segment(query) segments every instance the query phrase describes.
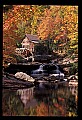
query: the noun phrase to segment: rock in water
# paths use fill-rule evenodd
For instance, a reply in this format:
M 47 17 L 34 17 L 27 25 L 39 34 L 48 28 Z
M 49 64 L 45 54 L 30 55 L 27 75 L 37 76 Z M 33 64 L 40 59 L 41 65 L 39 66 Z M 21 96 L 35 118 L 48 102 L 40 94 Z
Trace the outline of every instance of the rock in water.
M 72 75 L 68 77 L 68 80 L 78 80 L 78 76 L 76 75 Z
M 34 79 L 30 76 L 25 73 L 21 72 L 17 72 L 15 75 L 16 78 L 18 78 L 22 79 L 26 81 L 34 82 L 36 80 Z

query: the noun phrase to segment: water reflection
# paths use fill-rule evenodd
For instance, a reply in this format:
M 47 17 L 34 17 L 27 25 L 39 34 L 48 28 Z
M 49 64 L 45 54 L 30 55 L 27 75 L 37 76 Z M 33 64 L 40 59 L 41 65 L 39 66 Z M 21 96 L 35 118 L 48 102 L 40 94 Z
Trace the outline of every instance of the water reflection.
M 9 91 L 5 89 L 3 92 L 3 102 L 4 102 L 3 106 L 4 104 L 3 111 L 5 117 L 5 115 L 6 111 L 8 115 L 12 115 L 11 116 L 15 113 L 15 115 L 19 115 L 23 116 L 21 115 L 34 116 L 77 116 L 77 108 L 78 108 L 76 99 L 77 93 L 78 88 L 74 86 L 69 86 L 67 87 L 63 86 L 65 87 L 60 87 L 56 89 L 44 89 L 37 87 L 33 87 L 26 89 L 19 89 L 16 91 Z M 8 110 L 12 112 L 12 114 L 9 114 L 8 111 Z M 22 106 L 22 110 L 21 107 L 21 105 Z M 19 99 L 20 97 L 20 101 Z M 21 112 L 20 110 L 21 109 Z M 20 112 L 17 112 L 18 111 Z
M 21 100 L 16 94 L 16 90 L 3 89 L 2 93 L 3 91 L 2 95 L 3 93 L 2 100 L 2 115 L 5 116 L 17 116 L 24 115 L 24 105 L 23 105 Z
M 78 87 L 73 85 L 69 87 L 72 94 L 73 95 L 75 95 L 75 97 L 78 93 Z
M 77 103 L 75 104 L 78 105 L 78 87 L 74 85 L 73 85 L 69 87 L 70 90 L 75 99 L 73 100 Z
M 27 108 L 31 106 L 32 106 L 32 107 L 36 105 L 37 103 L 36 98 L 35 100 L 33 94 L 34 88 L 35 87 L 30 87 L 32 88 L 24 89 L 19 89 L 17 90 L 17 94 L 20 95 L 20 99 L 21 99 L 25 107 Z

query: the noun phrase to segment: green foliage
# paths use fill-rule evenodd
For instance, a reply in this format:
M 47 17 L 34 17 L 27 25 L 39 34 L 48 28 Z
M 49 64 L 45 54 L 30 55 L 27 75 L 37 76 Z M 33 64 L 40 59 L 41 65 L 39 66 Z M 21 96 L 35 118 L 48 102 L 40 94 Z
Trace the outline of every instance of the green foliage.
M 20 42 L 17 42 L 16 44 L 17 48 L 21 48 L 22 46 Z
M 16 59 L 17 63 L 21 63 L 25 62 L 26 64 L 27 60 L 25 60 L 22 56 L 18 55 L 14 55 L 14 56 Z
M 70 96 L 67 101 L 67 112 L 68 110 L 70 112 L 70 116 L 77 116 L 77 107 L 75 101 L 75 96 L 71 95 Z
M 71 66 L 69 70 L 70 75 L 73 75 L 78 72 L 78 63 L 71 63 Z
M 22 21 L 19 23 L 18 23 L 17 27 L 19 28 L 15 30 L 15 33 L 22 38 L 26 35 L 25 34 L 26 22 Z
M 24 115 L 24 107 L 22 102 L 18 96 L 17 96 L 15 92 L 9 91 L 5 92 L 7 91 L 3 91 L 3 98 L 2 96 L 3 104 L 2 106 L 3 116 L 17 116 Z
M 50 53 L 52 50 L 52 49 L 59 52 L 59 51 L 64 52 L 69 54 L 78 53 L 78 6 L 64 6 L 42 5 L 3 5 L 3 8 L 5 8 L 9 7 L 7 11 L 5 13 L 3 10 L 3 41 L 4 43 L 3 48 L 5 52 L 3 53 L 6 55 L 10 55 L 10 52 L 14 53 L 14 51 L 13 47 L 16 48 L 16 41 L 22 39 L 26 33 L 29 34 L 38 34 L 39 38 L 44 39 L 42 40 L 50 39 L 49 43 L 50 42 L 51 42 L 48 46 Z M 55 40 L 54 45 L 51 39 Z M 40 49 L 42 50 L 41 55 L 44 50 Z M 18 47 L 21 45 L 17 45 Z
M 68 49 L 68 55 L 72 55 L 74 52 L 75 51 L 71 48 L 72 49 Z
M 31 116 L 37 115 L 36 114 L 36 110 L 31 107 L 26 111 L 28 111 L 28 115 Z
M 73 60 L 77 57 L 73 55 L 71 57 L 72 61 Z
M 46 45 L 45 47 L 43 43 L 38 43 L 40 44 L 36 45 L 34 49 L 35 49 L 35 52 L 34 53 L 38 55 L 44 55 L 48 54 L 48 50 Z
M 8 66 L 8 63 L 16 63 L 17 62 L 15 57 L 10 54 L 11 55 L 4 55 L 3 58 L 4 59 L 3 62 L 3 66 L 6 67 Z

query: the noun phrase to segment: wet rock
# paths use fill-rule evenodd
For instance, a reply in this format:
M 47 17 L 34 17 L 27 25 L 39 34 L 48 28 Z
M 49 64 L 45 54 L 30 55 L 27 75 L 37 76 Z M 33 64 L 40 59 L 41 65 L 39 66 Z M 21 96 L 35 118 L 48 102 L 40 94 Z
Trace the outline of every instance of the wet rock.
M 72 75 L 68 77 L 68 80 L 78 80 L 78 76 L 74 75 Z
M 78 85 L 78 81 L 74 80 L 70 80 L 69 82 L 69 86 L 73 86 L 71 85 L 77 86 Z
M 70 86 L 78 86 L 78 76 L 74 75 L 72 75 L 68 77 L 69 85 Z
M 63 69 L 65 73 L 65 74 L 69 74 L 70 67 L 67 67 L 63 68 Z
M 15 75 L 16 78 L 18 78 L 22 79 L 26 81 L 34 82 L 36 80 L 34 79 L 30 76 L 25 73 L 21 72 L 17 72 Z
M 74 74 L 77 76 L 78 76 L 78 73 Z
M 54 80 L 55 79 L 59 79 L 57 80 L 61 79 L 64 79 L 64 74 L 62 73 L 58 73 L 60 74 L 50 74 L 49 79 Z

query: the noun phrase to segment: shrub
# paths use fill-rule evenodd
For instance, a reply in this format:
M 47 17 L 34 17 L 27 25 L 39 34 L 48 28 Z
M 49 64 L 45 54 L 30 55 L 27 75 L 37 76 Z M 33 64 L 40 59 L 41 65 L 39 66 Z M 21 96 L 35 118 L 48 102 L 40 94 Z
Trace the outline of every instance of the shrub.
M 70 75 L 72 75 L 78 72 L 78 63 L 72 63 L 70 68 L 69 71 Z

